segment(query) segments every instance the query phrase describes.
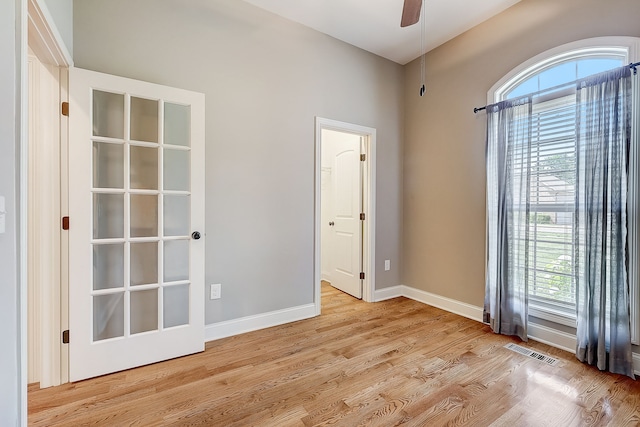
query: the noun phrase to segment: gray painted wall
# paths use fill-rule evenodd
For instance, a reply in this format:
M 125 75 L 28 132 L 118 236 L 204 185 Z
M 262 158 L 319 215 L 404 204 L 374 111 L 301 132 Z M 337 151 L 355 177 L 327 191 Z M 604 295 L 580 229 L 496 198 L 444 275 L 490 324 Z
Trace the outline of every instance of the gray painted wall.
M 19 223 L 18 219 L 18 155 L 20 123 L 19 105 L 20 87 L 20 74 L 21 0 L 0 2 L 0 85 L 0 126 L 0 196 L 6 197 L 6 233 L 0 235 L 0 323 L 3 327 L 4 334 L 0 348 L 0 426 L 18 426 L 21 421 L 22 382 L 20 361 L 21 353 L 20 312 L 18 240 Z
M 314 117 L 318 116 L 377 128 L 377 175 L 376 280 L 378 289 L 400 284 L 400 268 L 384 272 L 384 259 L 391 259 L 392 267 L 401 265 L 402 179 L 403 67 L 243 2 L 232 0 L 83 0 L 74 3 L 74 63 L 79 67 L 206 93 L 206 284 L 222 283 L 222 300 L 206 301 L 207 324 L 313 303 L 314 159 Z
M 39 0 L 44 2 L 53 19 L 54 24 L 61 36 L 62 40 L 69 52 L 73 56 L 73 0 Z

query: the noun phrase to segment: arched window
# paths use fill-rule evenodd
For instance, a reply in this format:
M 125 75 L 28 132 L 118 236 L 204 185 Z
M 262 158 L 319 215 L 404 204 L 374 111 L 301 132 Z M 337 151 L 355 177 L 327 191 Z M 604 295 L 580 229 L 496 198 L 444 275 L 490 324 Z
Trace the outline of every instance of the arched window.
M 574 53 L 579 57 L 567 60 L 544 69 L 537 69 L 534 75 L 518 82 L 517 85 L 504 94 L 505 99 L 515 98 L 530 93 L 538 93 L 546 91 L 552 91 L 552 88 L 585 77 L 625 65 L 626 63 L 626 58 L 621 56 L 608 55 L 604 52 L 600 55 L 589 57 L 584 57 L 582 52 L 579 51 Z
M 575 80 L 605 71 L 640 60 L 637 53 L 640 49 L 640 39 L 632 37 L 603 37 L 571 43 L 549 50 L 527 61 L 514 69 L 493 86 L 489 91 L 488 102 L 492 103 L 529 94 L 544 96 L 560 90 L 567 84 L 572 84 Z
M 576 80 L 634 62 L 640 61 L 640 39 L 628 37 L 611 37 L 586 40 L 561 46 L 541 54 L 518 66 L 492 87 L 488 94 L 488 104 L 526 96 L 531 96 L 533 122 L 531 139 L 532 149 L 529 199 L 531 203 L 529 220 L 532 225 L 529 237 L 531 244 L 528 276 L 529 290 L 529 315 L 569 326 L 575 326 L 576 291 L 573 272 L 575 247 L 573 221 L 575 209 L 576 143 Z M 636 139 L 630 152 L 628 217 L 629 277 L 632 323 L 632 336 L 637 344 L 640 328 L 638 280 L 638 246 L 640 242 L 637 222 L 640 194 L 638 169 L 640 157 Z M 640 129 L 637 113 L 633 124 L 636 136 Z M 639 88 L 634 88 L 637 100 Z

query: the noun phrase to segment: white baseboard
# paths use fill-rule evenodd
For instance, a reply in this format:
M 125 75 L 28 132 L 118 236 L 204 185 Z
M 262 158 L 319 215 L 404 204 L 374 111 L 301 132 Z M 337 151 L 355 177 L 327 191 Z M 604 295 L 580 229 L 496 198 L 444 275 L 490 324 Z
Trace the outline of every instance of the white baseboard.
M 529 322 L 528 327 L 528 337 L 536 341 L 567 351 L 574 354 L 576 350 L 576 339 L 575 335 L 570 334 L 547 327 Z
M 575 354 L 577 341 L 575 336 L 540 325 L 529 323 L 528 328 L 528 337 L 534 340 L 569 352 Z M 640 354 L 636 353 L 632 353 L 634 373 L 640 376 Z
M 483 315 L 483 308 L 475 306 L 455 300 L 437 295 L 407 286 L 404 285 L 391 288 L 387 288 L 376 292 L 376 301 L 402 296 L 466 317 L 482 323 Z M 567 351 L 571 353 L 575 353 L 576 343 L 576 339 L 575 335 L 570 334 L 537 324 L 529 323 L 528 328 L 528 337 L 539 342 Z M 633 363 L 635 374 L 640 376 L 640 354 L 633 352 Z M 379 291 L 381 297 L 389 295 L 389 298 L 378 299 Z
M 379 290 L 375 290 L 374 295 L 374 302 L 378 302 L 399 297 L 404 296 L 403 286 L 395 286 L 391 287 L 385 288 Z
M 456 314 L 481 322 L 483 318 L 483 308 L 475 306 L 462 302 L 403 285 L 403 296 L 450 312 Z
M 236 335 L 280 325 L 314 317 L 317 315 L 315 304 L 308 304 L 301 306 L 240 318 L 208 325 L 205 326 L 205 342 L 211 341 Z

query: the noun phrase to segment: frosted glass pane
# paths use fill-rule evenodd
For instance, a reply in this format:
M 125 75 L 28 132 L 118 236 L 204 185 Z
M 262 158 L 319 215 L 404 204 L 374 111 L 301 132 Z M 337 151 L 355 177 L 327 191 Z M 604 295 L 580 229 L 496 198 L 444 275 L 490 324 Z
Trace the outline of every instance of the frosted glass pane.
M 93 142 L 93 186 L 96 188 L 124 188 L 124 146 L 119 144 L 113 144 L 97 142 Z
M 190 106 L 186 106 L 168 103 L 165 103 L 164 118 L 164 143 L 169 144 L 185 146 L 190 146 Z
M 143 243 L 130 243 L 130 282 L 132 286 L 147 284 L 154 284 L 158 282 L 158 242 L 147 242 Z
M 93 194 L 93 236 L 95 239 L 114 238 L 124 238 L 124 194 Z
M 164 288 L 163 314 L 164 318 L 163 324 L 165 328 L 189 324 L 189 284 L 184 285 L 172 286 Z
M 93 135 L 98 136 L 124 139 L 124 95 L 94 90 L 93 93 Z
M 93 289 L 96 290 L 124 287 L 124 244 L 109 244 L 105 245 L 93 245 Z
M 124 335 L 124 293 L 118 293 L 116 294 L 93 296 L 93 333 L 94 341 L 98 341 L 116 337 L 120 337 Z
M 131 314 L 130 318 L 131 334 L 134 334 L 158 329 L 158 289 L 151 289 L 142 291 L 132 292 L 130 295 L 130 302 Z
M 136 195 L 132 194 L 130 197 L 130 208 L 131 212 L 130 221 L 130 229 L 131 237 L 154 237 L 158 235 L 158 195 Z
M 158 101 L 151 100 L 134 97 L 131 97 L 131 108 L 130 138 L 133 140 L 149 142 L 158 142 Z
M 190 176 L 189 151 L 180 150 L 164 149 L 164 190 L 183 190 L 188 191 L 190 188 Z
M 190 196 L 180 195 L 164 195 L 164 236 L 188 236 L 190 229 Z
M 158 189 L 158 153 L 156 148 L 135 146 L 131 146 L 130 151 L 130 160 L 131 188 L 136 189 Z
M 168 241 L 164 242 L 164 282 L 187 280 L 189 279 L 189 252 L 190 240 L 177 240 L 173 241 Z

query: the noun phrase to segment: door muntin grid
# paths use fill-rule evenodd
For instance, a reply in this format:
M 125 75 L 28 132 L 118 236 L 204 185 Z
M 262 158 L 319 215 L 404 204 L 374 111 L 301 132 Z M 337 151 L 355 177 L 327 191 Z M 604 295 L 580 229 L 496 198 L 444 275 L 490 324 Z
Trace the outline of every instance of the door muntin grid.
M 149 99 L 132 95 L 92 89 L 92 129 L 91 142 L 93 146 L 92 197 L 93 237 L 91 241 L 93 256 L 92 285 L 90 290 L 92 302 L 93 342 L 130 337 L 137 334 L 160 332 L 165 329 L 188 325 L 190 321 L 189 308 L 191 286 L 189 274 L 190 256 L 190 165 L 191 159 L 190 106 L 173 103 L 162 99 Z

